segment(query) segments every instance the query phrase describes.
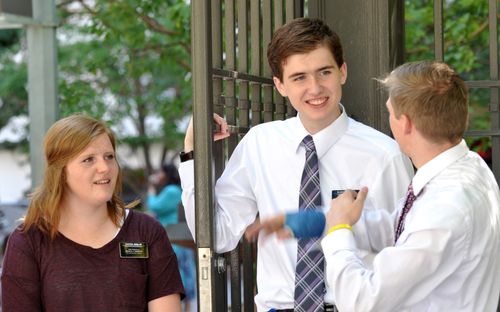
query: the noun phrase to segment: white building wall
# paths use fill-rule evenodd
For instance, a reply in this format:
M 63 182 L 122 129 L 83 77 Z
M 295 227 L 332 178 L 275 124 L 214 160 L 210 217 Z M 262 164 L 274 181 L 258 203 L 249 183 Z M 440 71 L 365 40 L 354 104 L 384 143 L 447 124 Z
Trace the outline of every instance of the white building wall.
M 31 189 L 31 170 L 28 155 L 6 150 L 0 150 L 0 202 L 5 203 L 15 202 L 24 198 L 23 194 Z

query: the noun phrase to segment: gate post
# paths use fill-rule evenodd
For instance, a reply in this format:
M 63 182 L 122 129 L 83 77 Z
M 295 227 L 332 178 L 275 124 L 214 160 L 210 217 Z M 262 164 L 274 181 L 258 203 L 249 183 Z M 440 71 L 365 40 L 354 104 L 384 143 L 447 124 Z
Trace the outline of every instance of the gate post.
M 191 3 L 192 11 L 192 51 L 203 51 L 203 53 L 192 53 L 193 97 L 194 154 L 196 160 L 194 164 L 195 176 L 196 237 L 198 263 L 197 270 L 198 292 L 198 311 L 215 311 L 215 304 L 214 280 L 215 270 L 213 249 L 214 243 L 213 220 L 213 204 L 214 200 L 212 180 L 212 144 L 213 140 L 212 127 L 212 116 L 213 112 L 212 101 L 212 87 L 209 78 L 212 72 L 211 21 L 211 0 L 198 0 Z

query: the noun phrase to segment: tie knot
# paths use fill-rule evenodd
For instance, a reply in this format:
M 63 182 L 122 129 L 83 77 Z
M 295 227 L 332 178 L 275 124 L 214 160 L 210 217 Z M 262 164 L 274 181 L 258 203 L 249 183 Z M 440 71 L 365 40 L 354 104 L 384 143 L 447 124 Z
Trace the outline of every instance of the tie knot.
M 315 145 L 313 139 L 311 135 L 307 135 L 302 141 L 302 142 L 307 150 L 308 151 L 315 151 Z

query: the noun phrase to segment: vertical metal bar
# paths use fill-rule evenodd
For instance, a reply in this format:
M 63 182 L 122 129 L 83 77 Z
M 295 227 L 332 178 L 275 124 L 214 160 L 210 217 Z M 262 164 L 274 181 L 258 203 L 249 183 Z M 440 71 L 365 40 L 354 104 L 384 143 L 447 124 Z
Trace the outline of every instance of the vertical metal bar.
M 256 245 L 245 240 L 244 239 L 243 246 L 243 259 L 244 291 L 244 311 L 254 311 L 255 281 L 254 269 L 255 257 L 253 251 Z
M 323 20 L 327 20 L 326 16 L 327 10 L 326 11 L 327 6 L 325 0 L 309 0 L 308 3 L 308 16 L 313 17 L 319 18 Z
M 295 18 L 296 15 L 295 10 L 295 0 L 285 0 L 285 21 L 288 22 Z M 286 99 L 287 103 L 287 109 L 286 118 L 288 118 L 292 117 L 296 115 L 296 111 L 295 110 L 291 104 L 288 99 Z
M 239 244 L 238 247 L 229 253 L 230 265 L 230 273 L 231 279 L 230 277 L 231 291 L 231 312 L 241 312 L 242 308 L 241 295 L 241 274 L 240 267 Z
M 238 13 L 238 18 L 237 22 L 238 26 L 238 58 L 237 56 L 238 62 L 237 67 L 239 72 L 248 72 L 248 19 L 247 0 L 238 0 L 238 5 L 237 9 Z M 239 111 L 238 115 L 239 125 L 243 127 L 249 127 L 249 110 L 248 85 L 247 81 L 240 80 L 238 83 L 238 107 Z
M 378 28 L 376 35 L 370 34 L 372 42 L 379 42 L 379 50 L 380 56 L 376 57 L 370 56 L 377 68 L 372 76 L 379 76 L 393 69 L 404 62 L 404 0 L 378 0 L 376 4 L 378 9 L 377 14 L 373 15 L 378 17 L 373 20 L 373 26 L 367 26 L 370 28 Z M 384 92 L 380 92 L 380 87 L 373 79 L 369 79 L 369 98 L 374 99 L 369 102 L 373 104 L 373 111 L 372 116 L 367 115 L 363 121 L 375 127 L 379 130 L 387 134 L 391 134 L 389 123 L 388 112 L 385 103 L 388 95 Z
M 295 12 L 295 8 L 296 8 L 295 4 L 295 0 L 285 0 L 285 19 L 287 23 L 296 17 Z
M 225 65 L 224 69 L 234 71 L 236 70 L 236 46 L 235 33 L 236 29 L 235 16 L 235 0 L 225 0 L 225 12 L 224 10 L 225 22 L 224 32 L 225 38 Z M 235 86 L 235 79 L 225 79 L 225 91 L 224 100 L 226 112 L 226 119 L 229 125 L 236 125 L 236 109 Z M 230 155 L 236 146 L 238 137 L 233 135 L 228 138 L 228 150 Z
M 212 0 L 211 3 L 212 30 L 211 34 L 212 42 L 212 67 L 221 69 L 223 66 L 223 43 L 222 36 L 223 32 L 222 15 L 222 5 L 220 0 Z M 212 246 L 211 253 L 212 262 L 216 268 L 214 271 L 212 286 L 213 285 L 212 293 L 214 293 L 214 301 L 212 304 L 213 307 L 227 309 L 227 277 L 225 267 L 225 262 L 224 255 L 220 255 L 213 252 L 213 244 Z M 224 115 L 224 105 L 222 96 L 223 88 L 223 80 L 219 77 L 212 76 L 212 81 L 209 76 L 207 79 L 212 82 L 213 98 L 213 106 L 214 112 L 222 116 Z M 215 178 L 219 177 L 223 171 L 225 162 L 224 141 L 213 142 L 212 163 L 214 167 Z M 215 236 L 212 232 L 214 244 L 215 244 Z
M 498 19 L 497 21 L 498 4 L 497 0 L 489 0 L 489 32 L 490 54 L 490 76 L 491 80 L 499 80 L 499 65 L 498 34 Z M 494 87 L 490 89 L 490 101 L 491 123 L 491 130 L 496 130 L 500 129 L 499 95 L 499 87 Z M 498 182 L 500 183 L 500 136 L 491 136 L 492 152 L 492 170 Z
M 264 0 L 262 6 L 262 19 L 263 23 L 262 28 L 263 37 L 262 39 L 263 55 L 263 59 L 266 59 L 268 45 L 271 40 L 272 32 L 272 19 L 271 0 Z M 272 121 L 274 118 L 273 90 L 273 85 L 264 85 L 263 88 L 263 116 L 264 122 Z M 270 77 L 271 75 L 269 66 L 265 66 L 268 64 L 263 64 L 263 76 Z M 267 63 L 264 60 L 263 63 Z
M 30 125 L 30 140 L 29 140 L 32 186 L 34 187 L 41 183 L 43 176 L 44 161 L 43 152 L 43 138 L 47 130 L 55 121 L 58 116 L 57 63 L 56 32 L 56 27 L 47 25 L 56 25 L 56 12 L 54 0 L 49 1 L 35 1 L 33 4 L 33 17 L 45 25 L 27 25 L 28 67 L 28 94 Z
M 287 101 L 279 93 L 275 88 L 274 92 L 274 96 L 276 108 L 276 119 L 284 120 L 287 116 L 286 114 L 287 110 L 289 111 L 293 111 L 293 109 L 289 103 L 288 104 L 289 108 L 287 108 Z M 284 14 L 283 1 L 281 0 L 279 1 L 274 1 L 274 30 L 280 28 L 284 23 Z
M 237 66 L 239 72 L 248 72 L 249 67 L 248 60 L 248 9 L 248 0 L 238 0 L 238 4 L 237 8 L 238 16 L 237 22 L 238 28 L 238 42 L 237 57 L 238 61 Z M 254 260 L 251 253 L 247 251 L 252 248 L 251 244 L 243 239 L 242 244 L 243 286 L 243 306 L 244 311 L 254 311 L 254 279 L 253 268 Z M 239 110 L 238 117 L 239 125 L 246 128 L 250 126 L 249 117 L 249 108 L 250 110 L 248 94 L 249 90 L 247 81 L 241 80 L 238 83 L 238 106 Z
M 222 47 L 222 35 L 223 31 L 222 27 L 221 4 L 220 0 L 213 0 L 211 3 L 212 29 L 211 39 L 212 37 L 212 67 L 222 69 L 223 56 Z M 222 98 L 223 83 L 222 78 L 218 77 L 212 76 L 213 104 L 214 108 L 214 112 L 222 116 L 224 115 L 224 110 Z M 213 149 L 213 157 L 216 177 L 220 176 L 223 170 L 224 162 L 224 145 L 222 141 L 214 142 Z
M 390 44 L 390 48 L 389 69 L 392 69 L 400 65 L 404 62 L 405 56 L 405 49 L 404 45 L 405 39 L 405 32 L 404 9 L 405 5 L 403 0 L 389 0 L 389 14 Z
M 434 0 L 434 27 L 435 49 L 435 56 L 436 60 L 443 61 L 444 59 L 444 42 L 443 19 L 443 0 Z
M 304 15 L 304 0 L 294 0 L 295 2 L 294 7 L 295 5 L 294 12 L 294 17 L 296 18 L 305 16 Z
M 284 98 L 282 97 L 281 96 L 277 90 L 274 90 L 274 99 L 276 112 L 275 115 L 275 119 L 278 120 L 284 120 L 286 117 L 286 110 L 287 112 L 286 102 Z
M 258 76 L 260 75 L 261 58 L 260 35 L 261 31 L 260 20 L 260 1 L 254 1 L 250 1 L 251 37 L 251 74 Z M 251 83 L 251 117 L 252 125 L 256 125 L 261 123 L 261 94 L 260 85 L 256 83 Z
M 236 68 L 236 60 L 235 33 L 236 29 L 235 16 L 235 4 L 234 0 L 226 0 L 224 8 L 225 24 L 224 30 L 225 40 L 225 65 L 224 69 L 234 71 Z M 228 257 L 230 269 L 230 284 L 231 306 L 231 311 L 240 312 L 241 310 L 241 284 L 239 250 L 237 247 L 235 250 L 231 251 Z M 236 109 L 235 86 L 235 79 L 225 79 L 225 93 L 224 100 L 226 112 L 226 119 L 229 125 L 236 125 Z M 236 146 L 238 137 L 233 135 L 228 138 L 228 151 L 231 155 Z
M 273 2 L 274 8 L 274 30 L 278 29 L 280 27 L 284 24 L 284 13 L 285 11 L 283 5 L 283 1 L 281 0 L 276 0 Z
M 198 311 L 214 311 L 215 294 L 213 281 L 214 267 L 211 250 L 213 246 L 213 189 L 211 171 L 212 173 L 212 107 L 211 70 L 212 66 L 211 41 L 211 19 L 210 0 L 199 0 L 192 3 L 192 33 L 193 87 L 194 139 L 194 152 L 196 160 L 194 164 L 195 174 L 195 185 L 196 191 L 195 195 L 196 217 L 196 241 L 198 253 Z
M 212 24 L 212 32 L 211 36 L 212 44 L 212 64 L 214 68 L 222 68 L 222 28 L 221 5 L 220 0 L 213 0 L 211 8 Z M 222 88 L 222 78 L 213 76 L 212 78 L 213 90 L 213 94 L 214 112 L 220 115 L 224 114 L 223 113 L 223 104 L 221 100 Z

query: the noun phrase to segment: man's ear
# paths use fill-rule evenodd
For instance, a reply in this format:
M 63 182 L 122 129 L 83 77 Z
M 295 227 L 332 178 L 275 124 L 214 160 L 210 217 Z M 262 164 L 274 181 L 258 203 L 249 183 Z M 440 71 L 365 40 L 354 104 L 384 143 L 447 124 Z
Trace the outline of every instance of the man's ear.
M 414 132 L 414 127 L 413 123 L 409 117 L 409 116 L 405 114 L 401 114 L 400 118 L 402 123 L 403 129 L 403 133 L 406 134 L 410 134 L 413 130 Z
M 341 78 L 341 85 L 344 85 L 347 79 L 347 65 L 345 62 L 340 66 Z
M 273 77 L 273 81 L 276 87 L 276 88 L 281 95 L 282 97 L 286 97 L 287 95 L 283 84 L 280 80 L 280 79 L 274 76 Z

